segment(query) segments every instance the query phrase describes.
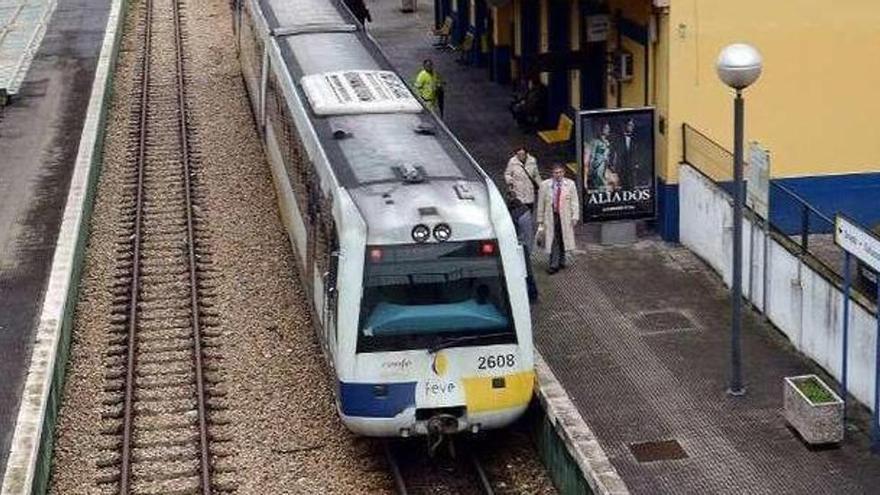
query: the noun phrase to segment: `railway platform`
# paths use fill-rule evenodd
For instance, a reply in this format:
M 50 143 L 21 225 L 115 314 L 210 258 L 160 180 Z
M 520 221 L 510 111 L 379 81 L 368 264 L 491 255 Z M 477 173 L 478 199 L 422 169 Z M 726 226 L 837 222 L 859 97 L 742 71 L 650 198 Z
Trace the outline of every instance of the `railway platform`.
M 684 247 L 663 242 L 648 226 L 641 226 L 637 243 L 617 248 L 599 245 L 597 227 L 581 226 L 577 234 L 580 251 L 570 267 L 552 276 L 545 274 L 546 257 L 538 252 L 534 260 L 541 298 L 534 308 L 536 346 L 594 434 L 612 464 L 631 493 L 871 493 L 880 481 L 880 463 L 869 452 L 868 423 L 866 411 L 852 411 L 846 439 L 838 449 L 809 450 L 785 424 L 782 414 L 783 377 L 821 371 L 813 363 L 793 350 L 784 338 L 755 312 L 744 314 L 743 348 L 746 395 L 734 398 L 726 393 L 728 364 L 729 293 L 716 273 Z M 375 0 L 369 4 L 374 22 L 367 26 L 404 77 L 413 78 L 424 58 L 431 58 L 447 84 L 445 122 L 497 182 L 514 147 L 522 142 L 531 147 L 545 176 L 549 173 L 547 157 L 558 154 L 533 135 L 521 134 L 507 110 L 511 89 L 489 81 L 486 68 L 458 65 L 456 54 L 432 48 L 433 11 L 429 3 L 411 14 L 400 13 L 396 0 Z
M 0 112 L 0 480 L 3 480 L 35 340 L 54 255 L 88 108 L 92 86 L 111 3 L 92 0 L 56 0 L 35 1 L 1 0 L 0 5 L 0 88 L 13 78 L 13 72 L 20 73 L 15 96 Z M 23 67 L 18 56 L 22 50 L 33 50 L 33 60 Z M 45 35 L 32 42 L 35 31 L 45 29 Z

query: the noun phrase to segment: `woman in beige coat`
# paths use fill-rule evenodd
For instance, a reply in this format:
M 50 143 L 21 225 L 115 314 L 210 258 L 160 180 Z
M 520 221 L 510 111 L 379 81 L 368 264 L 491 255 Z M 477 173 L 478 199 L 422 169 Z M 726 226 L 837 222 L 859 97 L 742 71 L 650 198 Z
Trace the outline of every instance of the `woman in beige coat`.
M 557 164 L 553 166 L 552 178 L 542 182 L 539 191 L 537 203 L 538 242 L 543 241 L 544 250 L 550 255 L 548 273 L 555 273 L 566 266 L 565 254 L 575 250 L 574 225 L 580 220 L 580 207 L 575 182 L 564 177 L 565 171 L 562 165 Z
M 521 147 L 516 150 L 514 155 L 509 160 L 504 173 L 504 179 L 509 191 L 521 202 L 533 210 L 538 187 L 540 183 L 541 179 L 538 169 L 536 159 L 528 153 L 525 147 Z

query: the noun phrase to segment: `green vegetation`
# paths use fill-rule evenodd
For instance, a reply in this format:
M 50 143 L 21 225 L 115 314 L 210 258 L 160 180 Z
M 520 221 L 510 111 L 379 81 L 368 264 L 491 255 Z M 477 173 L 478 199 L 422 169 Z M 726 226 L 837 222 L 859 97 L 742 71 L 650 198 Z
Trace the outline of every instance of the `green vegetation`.
M 806 379 L 796 381 L 795 384 L 802 393 L 813 403 L 822 403 L 834 401 L 835 397 L 830 393 L 826 389 L 816 378 L 811 377 Z

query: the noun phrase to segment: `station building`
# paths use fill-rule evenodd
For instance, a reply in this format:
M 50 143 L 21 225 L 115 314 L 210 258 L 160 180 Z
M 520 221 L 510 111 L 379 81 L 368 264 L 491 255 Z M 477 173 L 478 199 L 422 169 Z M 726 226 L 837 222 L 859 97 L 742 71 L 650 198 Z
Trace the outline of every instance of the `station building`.
M 721 48 L 732 42 L 751 42 L 764 56 L 764 74 L 746 93 L 746 141 L 757 140 L 772 153 L 772 176 L 829 216 L 842 210 L 869 226 L 880 221 L 880 100 L 873 95 L 880 84 L 876 51 L 880 38 L 880 11 L 875 0 L 849 0 L 845 3 L 810 0 L 762 1 L 758 0 L 437 0 L 434 13 L 438 27 L 449 17 L 453 20 L 451 43 L 460 43 L 469 33 L 474 41 L 476 66 L 499 84 L 515 84 L 537 71 L 548 90 L 547 122 L 554 123 L 561 112 L 573 115 L 577 110 L 650 106 L 656 107 L 655 138 L 659 213 L 657 227 L 664 239 L 676 240 L 678 232 L 678 203 L 678 167 L 686 147 L 685 124 L 728 150 L 732 148 L 732 92 L 719 81 L 714 66 Z

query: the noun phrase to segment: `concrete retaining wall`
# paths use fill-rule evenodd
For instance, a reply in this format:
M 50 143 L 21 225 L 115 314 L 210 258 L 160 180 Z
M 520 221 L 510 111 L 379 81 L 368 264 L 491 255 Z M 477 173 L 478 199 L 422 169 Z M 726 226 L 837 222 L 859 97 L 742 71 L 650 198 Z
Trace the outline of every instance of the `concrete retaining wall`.
M 113 75 L 126 9 L 126 0 L 113 0 L 109 13 L 105 35 L 98 60 L 88 108 L 54 255 L 18 416 L 13 436 L 11 449 L 2 486 L 2 495 L 42 494 L 47 491 L 51 467 L 55 423 L 62 393 L 80 274 L 87 239 L 95 188 L 101 165 L 106 109 L 110 99 Z
M 598 440 L 564 389 L 538 351 L 535 350 L 535 366 L 537 378 L 537 389 L 536 394 L 543 414 L 533 420 L 533 431 L 539 454 L 558 491 L 563 495 L 591 493 L 603 495 L 626 495 L 630 492 L 604 452 Z
M 787 249 L 783 240 L 771 234 L 769 243 L 767 316 L 798 350 L 813 360 L 839 381 L 842 376 L 843 294 L 834 279 L 819 266 Z M 732 199 L 710 180 L 688 165 L 683 163 L 680 167 L 680 241 L 717 271 L 727 285 L 731 285 L 732 253 Z M 875 363 L 876 321 L 874 309 L 865 301 L 859 298 L 850 302 L 848 365 L 848 385 L 850 393 L 869 408 L 873 408 Z M 748 218 L 744 221 L 743 250 L 743 292 L 763 312 L 763 251 L 764 235 Z M 754 255 L 750 263 L 750 245 Z M 750 284 L 750 271 L 755 282 Z

